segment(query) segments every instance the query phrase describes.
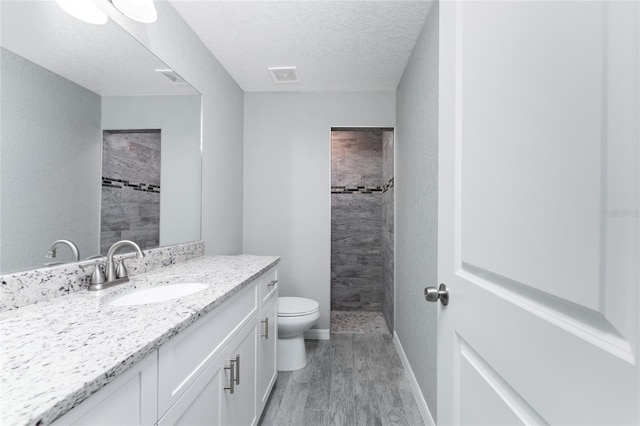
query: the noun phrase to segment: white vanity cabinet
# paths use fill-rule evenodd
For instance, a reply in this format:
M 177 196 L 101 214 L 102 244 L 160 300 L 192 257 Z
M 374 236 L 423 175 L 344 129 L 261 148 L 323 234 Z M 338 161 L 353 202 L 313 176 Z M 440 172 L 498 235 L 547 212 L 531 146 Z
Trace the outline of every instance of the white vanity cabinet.
M 273 267 L 256 279 L 252 284 L 212 313 L 211 318 L 205 318 L 186 334 L 177 336 L 159 349 L 159 411 L 161 418 L 158 425 L 185 424 L 243 426 L 256 425 L 277 377 L 276 363 L 277 337 L 277 270 Z M 164 415 L 167 405 L 171 407 Z
M 220 306 L 160 347 L 158 351 L 159 366 L 158 379 L 158 411 L 160 418 L 185 393 L 213 359 L 224 352 L 227 346 L 234 337 L 246 324 L 255 323 L 255 317 L 258 310 L 257 299 L 257 286 L 254 282 L 226 301 Z
M 219 312 L 215 311 L 211 319 L 205 318 L 202 324 L 185 336 L 179 336 L 160 348 L 159 364 L 160 412 L 168 405 L 173 405 L 159 421 L 159 425 L 202 424 L 237 426 L 256 425 L 277 376 L 276 364 L 277 320 L 277 272 L 274 267 L 255 280 L 254 284 L 235 296 Z M 210 339 L 214 334 L 233 329 L 225 339 Z
M 159 349 L 57 421 L 57 425 L 75 424 L 92 425 L 216 425 L 243 426 L 256 425 L 276 379 L 277 303 L 277 272 L 273 267 L 215 309 L 162 345 Z

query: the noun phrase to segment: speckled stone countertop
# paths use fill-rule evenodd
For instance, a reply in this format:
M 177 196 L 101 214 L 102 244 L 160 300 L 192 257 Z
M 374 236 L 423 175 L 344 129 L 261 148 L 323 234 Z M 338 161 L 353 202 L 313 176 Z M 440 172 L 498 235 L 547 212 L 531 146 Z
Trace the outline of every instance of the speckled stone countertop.
M 181 331 L 239 291 L 259 275 L 279 262 L 278 257 L 240 255 L 236 256 L 204 256 L 132 277 L 129 283 L 98 292 L 81 291 L 74 294 L 27 306 L 0 314 L 0 425 L 14 425 L 49 424 L 94 393 Z M 116 296 L 136 288 L 187 281 L 209 283 L 210 288 L 189 296 L 165 302 L 125 307 L 114 307 L 106 304 Z

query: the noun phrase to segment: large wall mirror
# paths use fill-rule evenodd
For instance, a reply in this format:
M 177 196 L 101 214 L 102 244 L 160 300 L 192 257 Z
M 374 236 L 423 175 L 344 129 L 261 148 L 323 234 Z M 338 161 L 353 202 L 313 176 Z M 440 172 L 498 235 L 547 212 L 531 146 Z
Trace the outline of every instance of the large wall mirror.
M 72 251 L 60 246 L 55 259 L 45 257 L 52 243 L 59 239 L 71 240 L 78 246 L 81 260 L 105 254 L 101 240 L 108 238 L 143 240 L 144 249 L 193 241 L 201 239 L 201 95 L 115 23 L 91 25 L 69 16 L 52 1 L 4 1 L 0 2 L 0 275 L 39 268 L 50 262 L 73 262 Z M 114 154 L 109 167 L 103 169 L 103 143 L 107 139 Z M 143 238 L 154 222 L 156 238 Z M 160 174 L 158 178 L 145 178 L 144 168 Z M 130 177 L 104 176 L 116 173 Z

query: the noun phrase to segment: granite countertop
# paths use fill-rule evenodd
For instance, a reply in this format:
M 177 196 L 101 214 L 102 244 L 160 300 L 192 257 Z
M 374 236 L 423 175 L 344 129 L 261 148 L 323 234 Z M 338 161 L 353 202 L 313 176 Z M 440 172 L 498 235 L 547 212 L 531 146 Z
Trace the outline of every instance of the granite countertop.
M 76 293 L 27 306 L 0 314 L 0 425 L 14 425 L 49 424 L 94 393 L 184 329 L 239 291 L 260 274 L 279 262 L 278 257 L 240 255 L 236 256 L 204 256 L 132 277 L 129 283 L 97 292 L 80 291 Z M 114 307 L 105 304 L 115 297 L 136 288 L 186 281 L 208 283 L 211 287 L 198 293 L 165 302 L 136 306 Z

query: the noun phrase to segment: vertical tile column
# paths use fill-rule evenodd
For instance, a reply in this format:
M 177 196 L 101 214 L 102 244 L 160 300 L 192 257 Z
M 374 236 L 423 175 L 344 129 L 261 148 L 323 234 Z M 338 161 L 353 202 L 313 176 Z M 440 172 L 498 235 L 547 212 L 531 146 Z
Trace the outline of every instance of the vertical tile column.
M 385 320 L 390 330 L 393 331 L 394 323 L 394 209 L 394 132 L 386 129 L 383 133 L 383 175 L 382 218 L 382 309 Z
M 382 167 L 382 130 L 368 130 L 332 131 L 332 239 L 331 310 L 342 310 L 381 311 L 382 307 L 382 189 L 383 182 Z

